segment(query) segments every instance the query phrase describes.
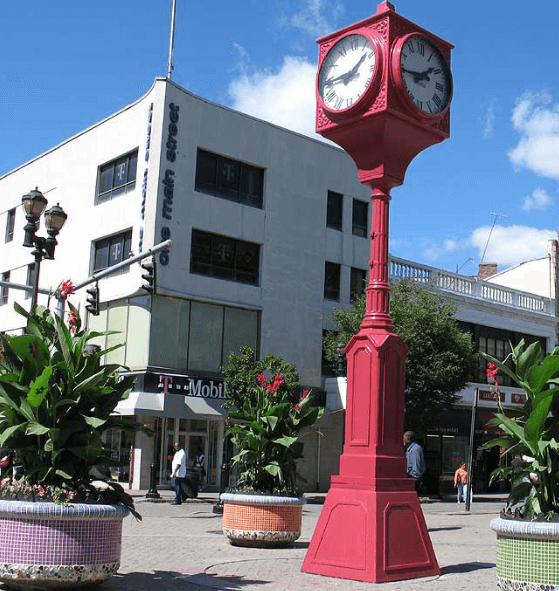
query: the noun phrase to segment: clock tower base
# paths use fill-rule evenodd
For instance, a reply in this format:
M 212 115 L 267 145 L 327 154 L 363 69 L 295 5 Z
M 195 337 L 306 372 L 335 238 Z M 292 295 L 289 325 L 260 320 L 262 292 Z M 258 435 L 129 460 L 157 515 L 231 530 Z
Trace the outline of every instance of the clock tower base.
M 302 568 L 303 572 L 346 579 L 377 583 L 439 575 L 440 572 L 417 495 L 413 488 L 413 481 L 405 478 L 398 482 L 391 478 L 387 484 L 388 490 L 384 490 L 382 479 L 373 481 L 362 478 L 351 479 L 334 476 Z

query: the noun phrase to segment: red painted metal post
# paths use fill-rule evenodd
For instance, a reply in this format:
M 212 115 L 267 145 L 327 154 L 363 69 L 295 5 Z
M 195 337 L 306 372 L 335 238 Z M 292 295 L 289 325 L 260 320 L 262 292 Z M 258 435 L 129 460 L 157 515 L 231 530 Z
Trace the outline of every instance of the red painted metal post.
M 359 332 L 347 344 L 348 382 L 344 449 L 340 461 L 340 475 L 332 477 L 332 482 L 302 568 L 306 572 L 361 581 L 384 582 L 436 575 L 440 573 L 413 481 L 407 478 L 403 442 L 404 388 L 404 367 L 407 351 L 403 341 L 393 332 L 394 326 L 389 314 L 388 243 L 389 193 L 374 187 L 372 197 L 370 277 L 366 297 L 366 313 Z

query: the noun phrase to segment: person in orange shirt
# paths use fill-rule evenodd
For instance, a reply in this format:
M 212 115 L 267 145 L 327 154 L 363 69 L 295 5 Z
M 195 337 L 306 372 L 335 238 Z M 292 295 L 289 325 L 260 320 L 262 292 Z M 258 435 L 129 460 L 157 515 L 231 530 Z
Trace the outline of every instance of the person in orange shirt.
M 465 502 L 466 501 L 468 481 L 468 474 L 465 462 L 462 462 L 457 470 L 456 470 L 454 478 L 454 485 L 457 490 L 457 502 L 460 503 L 462 497 L 462 501 Z

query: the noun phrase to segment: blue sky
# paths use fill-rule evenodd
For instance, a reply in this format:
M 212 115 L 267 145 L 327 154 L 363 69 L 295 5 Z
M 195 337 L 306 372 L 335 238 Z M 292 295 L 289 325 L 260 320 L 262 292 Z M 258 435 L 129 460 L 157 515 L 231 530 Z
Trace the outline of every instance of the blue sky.
M 500 270 L 521 261 L 546 255 L 546 241 L 557 236 L 559 163 L 559 36 L 557 32 L 559 5 L 553 0 L 542 0 L 531 8 L 518 0 L 477 3 L 467 2 L 396 0 L 394 4 L 397 12 L 455 45 L 451 58 L 454 81 L 450 139 L 423 152 L 410 163 L 403 186 L 392 190 L 390 251 L 393 255 L 465 274 L 475 274 L 486 246 L 485 262 L 498 262 Z M 0 23 L 0 176 L 138 98 L 148 90 L 156 76 L 166 76 L 172 0 L 60 0 L 48 1 L 5 2 Z M 173 80 L 195 94 L 309 135 L 314 135 L 314 82 L 317 58 L 316 38 L 374 14 L 378 3 L 354 0 L 177 0 L 176 31 Z

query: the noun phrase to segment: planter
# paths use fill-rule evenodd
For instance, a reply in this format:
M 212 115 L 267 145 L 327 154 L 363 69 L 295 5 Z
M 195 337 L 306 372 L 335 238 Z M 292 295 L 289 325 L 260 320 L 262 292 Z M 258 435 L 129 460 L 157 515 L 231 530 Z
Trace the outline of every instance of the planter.
M 58 588 L 103 582 L 116 573 L 120 565 L 122 522 L 129 510 L 122 505 L 94 505 L 86 504 L 58 505 L 54 503 L 0 500 L 0 581 L 12 587 L 27 588 Z
M 302 508 L 306 501 L 303 497 L 268 496 L 230 493 L 223 493 L 220 497 L 223 502 L 223 531 L 232 545 L 254 547 L 276 547 L 288 545 L 298 539 L 301 534 Z
M 532 591 L 544 589 L 548 591 L 559 591 L 559 523 L 539 522 L 529 522 L 497 518 L 491 521 L 491 528 L 497 532 L 498 539 L 497 560 L 497 587 L 504 591 Z

